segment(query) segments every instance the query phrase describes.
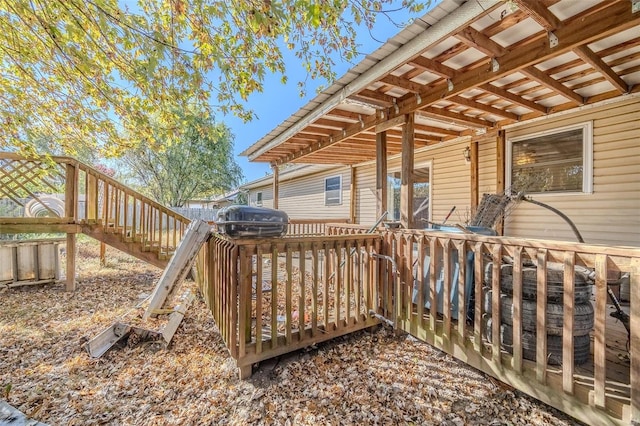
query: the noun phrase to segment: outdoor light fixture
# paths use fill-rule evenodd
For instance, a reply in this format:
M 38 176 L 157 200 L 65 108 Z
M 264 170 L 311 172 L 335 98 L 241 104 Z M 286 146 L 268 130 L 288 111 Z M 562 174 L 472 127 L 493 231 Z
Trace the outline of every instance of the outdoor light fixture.
M 463 156 L 467 164 L 470 164 L 471 160 L 471 151 L 469 146 L 467 146 L 463 151 Z

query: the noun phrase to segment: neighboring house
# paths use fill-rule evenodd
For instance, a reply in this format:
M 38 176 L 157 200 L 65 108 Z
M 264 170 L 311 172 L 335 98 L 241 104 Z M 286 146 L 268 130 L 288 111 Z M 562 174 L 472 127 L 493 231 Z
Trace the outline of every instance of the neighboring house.
M 215 208 L 219 209 L 227 206 L 239 203 L 239 198 L 243 191 L 237 189 L 228 192 L 211 200 L 211 205 Z
M 640 246 L 640 71 L 636 59 L 640 52 L 639 13 L 631 13 L 631 2 L 579 1 L 570 0 L 537 2 L 515 1 L 516 8 L 499 1 L 472 2 L 445 0 L 426 16 L 398 34 L 303 108 L 243 152 L 252 161 L 263 161 L 279 166 L 292 163 L 333 164 L 333 170 L 341 170 L 342 204 L 330 207 L 326 201 L 326 178 L 336 174 L 331 171 L 313 174 L 279 173 L 279 207 L 294 216 L 322 218 L 345 214 L 359 224 L 370 225 L 387 209 L 391 218 L 413 228 L 425 227 L 427 221 L 442 222 L 455 206 L 448 223 L 465 223 L 473 214 L 484 193 L 503 193 L 514 187 L 560 210 L 572 219 L 588 243 Z M 504 235 L 575 241 L 573 231 L 557 215 L 532 204 L 520 203 L 506 215 Z M 272 177 L 248 185 L 252 204 L 273 205 Z M 295 194 L 293 188 L 313 188 L 312 192 Z M 409 214 L 421 207 L 421 215 Z
M 333 219 L 346 219 L 350 218 L 352 206 L 350 190 L 351 180 L 351 168 L 347 166 L 296 165 L 283 170 L 278 173 L 278 199 L 277 208 L 286 212 L 293 219 L 310 219 L 314 218 Z M 273 174 L 248 183 L 241 186 L 240 189 L 247 192 L 249 205 L 274 208 L 274 197 Z

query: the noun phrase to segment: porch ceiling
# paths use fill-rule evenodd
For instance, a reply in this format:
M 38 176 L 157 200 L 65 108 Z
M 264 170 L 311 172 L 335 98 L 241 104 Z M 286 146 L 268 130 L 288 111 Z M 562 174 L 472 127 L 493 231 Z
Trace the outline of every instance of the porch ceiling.
M 468 135 L 472 136 L 496 130 L 502 126 L 640 91 L 640 12 L 632 13 L 632 2 L 628 0 L 516 0 L 512 3 L 479 0 L 489 5 L 460 26 L 442 29 L 443 20 L 467 5 L 464 0 L 446 0 L 434 10 L 397 35 L 298 112 L 244 152 L 253 161 L 273 163 L 355 164 L 374 159 L 376 131 L 387 130 L 387 144 L 389 155 L 401 152 L 402 128 L 405 114 L 415 112 L 415 146 L 420 147 Z M 387 72 L 379 73 L 360 88 L 357 82 L 394 57 L 394 52 L 407 48 L 411 40 L 431 31 L 444 34 L 420 48 L 415 54 L 393 64 Z

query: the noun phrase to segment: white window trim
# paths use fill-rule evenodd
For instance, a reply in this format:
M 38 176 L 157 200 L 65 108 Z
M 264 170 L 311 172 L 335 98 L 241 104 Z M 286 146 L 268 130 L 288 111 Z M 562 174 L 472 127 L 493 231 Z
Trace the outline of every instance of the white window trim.
M 264 198 L 263 191 L 257 191 L 256 194 L 255 205 L 258 206 L 262 206 L 264 201 Z M 261 195 L 261 197 L 258 197 L 258 195 Z
M 511 188 L 512 167 L 513 143 L 542 136 L 554 134 L 572 130 L 583 129 L 583 176 L 582 191 L 565 191 L 543 192 L 537 192 L 535 196 L 557 196 L 578 195 L 593 194 L 593 188 L 593 122 L 589 121 L 573 125 L 564 126 L 511 138 L 507 138 L 505 161 L 505 182 L 506 188 Z
M 324 205 L 327 206 L 331 206 L 342 205 L 342 194 L 343 190 L 342 181 L 342 175 L 334 175 L 336 176 L 331 176 L 324 178 Z M 327 191 L 326 187 L 327 185 L 327 181 L 330 179 L 336 179 L 334 178 L 338 178 L 340 183 L 339 194 L 339 199 L 338 203 L 332 204 L 328 204 L 327 201 Z

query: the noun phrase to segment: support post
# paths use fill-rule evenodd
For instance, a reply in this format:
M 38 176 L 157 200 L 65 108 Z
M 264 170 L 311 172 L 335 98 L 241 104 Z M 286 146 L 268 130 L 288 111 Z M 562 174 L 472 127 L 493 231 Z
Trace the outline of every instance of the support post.
M 276 164 L 272 164 L 273 176 L 273 206 L 274 210 L 279 208 L 279 202 L 278 204 L 279 196 L 279 169 L 277 165 Z
M 77 196 L 78 192 L 77 181 L 77 168 L 72 164 L 66 164 L 65 196 L 65 214 L 66 218 L 73 220 L 74 224 L 77 220 Z M 76 233 L 67 233 L 66 252 L 67 259 L 66 262 L 66 291 L 75 291 L 76 287 L 75 271 L 76 255 Z
M 350 166 L 350 223 L 356 223 L 356 210 L 357 192 L 356 173 L 356 169 L 352 166 Z
M 387 209 L 387 142 L 386 131 L 383 131 L 376 134 L 376 217 L 380 217 Z
M 376 133 L 376 217 L 380 217 L 387 209 L 387 131 L 384 132 Z
M 401 169 L 401 176 L 400 219 L 403 226 L 407 229 L 413 228 L 413 180 L 414 158 L 414 128 L 415 118 L 413 113 L 407 115 L 405 123 L 402 129 L 402 146 Z
M 470 204 L 472 213 L 475 213 L 479 202 L 479 149 L 477 140 L 472 140 L 470 144 L 470 154 L 471 158 L 470 169 Z
M 505 190 L 505 156 L 506 136 L 504 130 L 500 130 L 497 132 L 496 143 L 496 172 L 497 170 L 496 179 L 496 194 L 503 194 Z M 499 235 L 504 235 L 504 221 L 501 221 L 495 228 Z

